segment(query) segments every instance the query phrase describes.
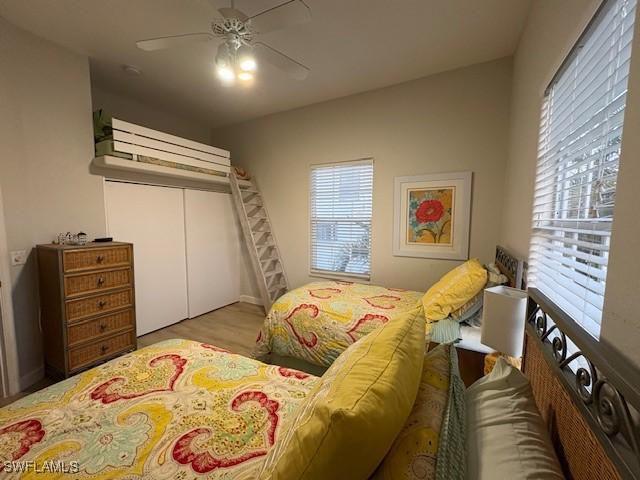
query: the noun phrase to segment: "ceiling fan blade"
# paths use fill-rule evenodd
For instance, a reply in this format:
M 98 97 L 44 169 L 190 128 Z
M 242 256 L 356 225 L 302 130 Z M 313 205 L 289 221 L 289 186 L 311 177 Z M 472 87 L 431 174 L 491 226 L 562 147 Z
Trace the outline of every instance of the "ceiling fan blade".
M 226 7 L 228 7 L 230 1 L 226 0 L 205 0 L 205 4 L 206 3 L 218 14 L 220 14 L 220 10 Z
M 225 18 L 235 18 L 245 23 L 249 18 L 246 14 L 234 8 L 221 8 L 217 11 Z
M 142 50 L 149 51 L 161 50 L 180 46 L 192 43 L 209 41 L 215 38 L 211 33 L 194 33 L 192 34 L 188 34 L 155 38 L 143 40 L 136 42 L 137 47 Z
M 302 80 L 306 79 L 310 71 L 310 69 L 304 65 L 294 60 L 283 53 L 261 42 L 254 43 L 254 52 L 259 62 L 263 61 L 271 64 L 288 74 L 291 77 L 297 80 Z
M 301 0 L 288 0 L 288 1 L 250 17 L 253 30 L 260 34 L 284 28 L 293 25 L 307 22 L 311 20 L 311 12 L 308 6 Z

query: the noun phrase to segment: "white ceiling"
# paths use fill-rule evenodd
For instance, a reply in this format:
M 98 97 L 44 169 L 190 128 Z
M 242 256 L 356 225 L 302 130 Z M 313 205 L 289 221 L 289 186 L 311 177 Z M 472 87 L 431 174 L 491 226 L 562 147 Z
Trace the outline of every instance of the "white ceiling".
M 211 126 L 227 124 L 398 83 L 435 73 L 511 55 L 514 51 L 525 21 L 531 0 L 305 0 L 312 12 L 312 22 L 264 35 L 260 39 L 310 67 L 313 71 L 305 81 L 295 81 L 269 65 L 261 66 L 257 80 L 251 87 L 223 87 L 214 77 L 212 64 L 216 46 L 209 44 L 197 44 L 166 51 L 144 52 L 136 49 L 135 40 L 168 35 L 207 31 L 215 15 L 206 0 L 0 0 L 0 15 L 25 29 L 90 57 L 93 81 L 102 88 L 133 97 L 161 109 L 205 122 Z M 282 0 L 236 0 L 236 7 L 250 15 L 282 2 Z M 140 77 L 127 76 L 121 69 L 122 64 L 131 64 L 143 69 Z

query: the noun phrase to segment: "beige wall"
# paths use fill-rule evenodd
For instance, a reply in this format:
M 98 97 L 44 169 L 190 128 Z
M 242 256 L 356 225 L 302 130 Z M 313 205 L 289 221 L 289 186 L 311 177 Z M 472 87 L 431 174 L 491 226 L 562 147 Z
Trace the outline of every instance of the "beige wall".
M 508 117 L 511 82 L 511 59 L 502 59 L 386 88 L 269 116 L 212 132 L 212 143 L 231 149 L 234 163 L 245 166 L 255 175 L 264 195 L 290 281 L 294 287 L 309 281 L 309 243 L 308 186 L 309 166 L 313 164 L 355 159 L 370 156 L 375 157 L 372 244 L 372 283 L 421 290 L 425 290 L 458 262 L 392 256 L 393 178 L 397 176 L 473 170 L 474 176 L 470 255 L 487 262 L 492 259 L 499 235 L 503 204 L 504 169 L 506 165 Z
M 177 116 L 134 99 L 108 91 L 93 84 L 91 88 L 93 110 L 101 108 L 115 117 L 150 128 L 192 140 L 208 144 L 210 140 L 210 129 L 206 124 Z
M 504 218 L 500 242 L 525 258 L 528 254 L 540 111 L 543 91 L 599 4 L 598 0 L 541 0 L 533 3 L 529 18 L 514 59 L 509 158 L 506 175 Z M 638 217 L 637 187 L 640 181 L 640 163 L 636 160 L 640 154 L 640 37 L 636 31 L 632 63 L 618 186 L 601 337 L 635 362 L 640 365 L 640 318 L 638 314 L 638 281 L 640 241 L 640 223 Z
M 26 250 L 30 252 L 27 264 L 21 267 L 11 267 L 13 307 L 21 377 L 24 385 L 38 379 L 42 371 L 42 354 L 38 315 L 38 300 L 35 261 L 33 247 L 38 243 L 51 241 L 58 232 L 83 230 L 91 237 L 104 234 L 105 221 L 101 178 L 88 173 L 89 163 L 93 156 L 89 67 L 87 58 L 72 53 L 17 28 L 0 18 L 0 178 L 9 250 Z

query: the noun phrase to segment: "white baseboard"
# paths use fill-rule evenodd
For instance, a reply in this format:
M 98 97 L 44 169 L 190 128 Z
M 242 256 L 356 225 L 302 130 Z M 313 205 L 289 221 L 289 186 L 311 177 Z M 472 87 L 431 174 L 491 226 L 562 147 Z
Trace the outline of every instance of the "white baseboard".
M 39 381 L 44 377 L 44 366 L 41 366 L 24 375 L 20 376 L 19 382 L 20 386 L 20 391 L 24 391 Z
M 239 296 L 239 301 L 242 302 L 258 305 L 262 305 L 262 302 L 260 298 L 255 297 L 248 295 L 244 295 L 244 294 Z

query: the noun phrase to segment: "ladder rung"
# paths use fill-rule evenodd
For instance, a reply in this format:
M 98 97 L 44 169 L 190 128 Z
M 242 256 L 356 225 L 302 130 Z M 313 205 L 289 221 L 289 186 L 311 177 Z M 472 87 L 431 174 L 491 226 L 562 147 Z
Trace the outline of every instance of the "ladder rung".
M 263 244 L 256 244 L 256 247 L 259 248 L 270 248 L 275 246 L 275 244 L 274 243 L 270 241 Z
M 268 279 L 270 277 L 272 282 L 274 278 L 278 278 L 278 275 L 281 275 L 280 279 L 276 282 L 272 283 L 269 285 L 269 289 L 270 289 L 287 286 L 283 283 L 283 272 L 280 268 L 280 270 L 275 272 L 268 275 Z M 264 277 L 267 277 L 266 273 Z
M 277 253 L 278 252 L 266 250 L 262 252 L 258 252 L 259 254 L 259 261 L 265 263 L 267 263 L 271 261 L 278 261 L 279 259 Z M 264 253 L 268 253 L 265 256 Z
M 266 278 L 270 278 L 278 275 L 283 273 L 281 269 L 278 269 L 280 270 L 266 272 L 265 275 Z

